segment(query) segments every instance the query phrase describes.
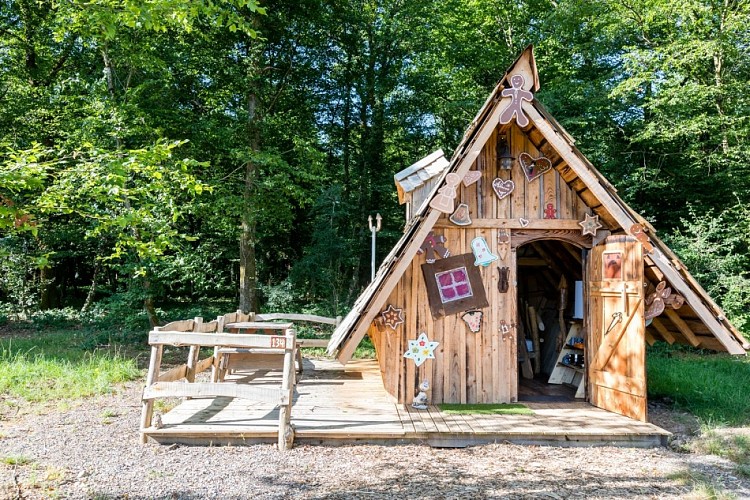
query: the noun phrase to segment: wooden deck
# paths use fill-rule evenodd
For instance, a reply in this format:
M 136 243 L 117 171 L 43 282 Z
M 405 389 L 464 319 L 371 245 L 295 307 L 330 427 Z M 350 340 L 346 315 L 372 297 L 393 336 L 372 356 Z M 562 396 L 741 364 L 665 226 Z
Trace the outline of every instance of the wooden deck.
M 669 433 L 651 424 L 640 422 L 596 408 L 584 402 L 526 402 L 535 415 L 447 415 L 432 405 L 428 410 L 420 411 L 394 403 L 384 390 L 377 363 L 370 360 L 349 362 L 345 367 L 333 361 L 304 359 L 305 369 L 296 388 L 291 420 L 296 432 L 294 443 L 335 444 L 368 443 L 386 444 L 423 443 L 438 447 L 457 447 L 496 442 L 564 446 L 606 445 L 644 447 L 664 445 Z M 163 428 L 146 430 L 147 435 L 159 442 L 210 445 L 276 442 L 278 430 L 278 407 L 246 400 L 218 397 L 186 400 L 162 416 Z M 226 379 L 242 383 L 279 385 L 280 373 L 265 372 L 233 374 Z

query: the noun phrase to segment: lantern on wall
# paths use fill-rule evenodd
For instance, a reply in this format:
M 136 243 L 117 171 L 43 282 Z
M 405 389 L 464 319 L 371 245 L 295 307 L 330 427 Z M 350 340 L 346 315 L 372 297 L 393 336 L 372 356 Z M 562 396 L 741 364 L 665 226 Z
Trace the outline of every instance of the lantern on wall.
M 498 170 L 510 170 L 512 167 L 514 159 L 510 151 L 509 140 L 507 134 L 498 134 L 498 137 L 496 146 L 497 162 Z

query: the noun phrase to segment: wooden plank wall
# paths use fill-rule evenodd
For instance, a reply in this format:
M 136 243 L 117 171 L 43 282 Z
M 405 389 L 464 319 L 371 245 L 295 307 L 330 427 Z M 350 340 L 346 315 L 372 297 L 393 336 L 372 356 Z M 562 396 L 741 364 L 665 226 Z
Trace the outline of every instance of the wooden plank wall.
M 431 315 L 421 268 L 425 256 L 418 254 L 386 302 L 404 310 L 405 322 L 395 330 L 389 329 L 373 335 L 386 390 L 400 402 L 410 403 L 423 379 L 428 379 L 431 385 L 430 402 L 473 403 L 508 402 L 517 401 L 517 342 L 514 328 L 506 336 L 500 333 L 500 322 L 504 321 L 512 327 L 517 321 L 515 253 L 509 245 L 504 259 L 479 269 L 490 306 L 485 308 L 481 331 L 477 333 L 470 332 L 458 313 L 434 320 Z M 446 247 L 455 255 L 471 252 L 470 242 L 477 236 L 484 237 L 493 253 L 498 254 L 498 233 L 503 227 L 519 228 L 519 218 L 528 219 L 531 229 L 536 222 L 554 230 L 554 221 L 542 222 L 546 203 L 553 203 L 560 221 L 580 220 L 590 211 L 554 169 L 530 183 L 526 179 L 517 159 L 511 171 L 498 171 L 496 165 L 497 129 L 492 135 L 471 170 L 482 171 L 481 180 L 468 188 L 461 184 L 454 204 L 468 204 L 473 224 L 463 227 L 453 225 L 445 214 L 438 220 L 434 231 L 447 237 Z M 415 339 L 423 331 L 429 339 L 441 343 L 435 353 L 436 358 L 416 367 L 411 359 L 402 358 L 410 339 Z M 541 155 L 523 131 L 513 124 L 504 128 L 509 135 L 512 154 L 516 158 L 524 151 L 536 158 Z M 497 177 L 514 180 L 515 189 L 511 195 L 501 200 L 494 193 L 491 182 Z M 510 289 L 508 293 L 498 292 L 499 266 L 510 267 Z M 513 229 L 506 229 L 512 238 Z

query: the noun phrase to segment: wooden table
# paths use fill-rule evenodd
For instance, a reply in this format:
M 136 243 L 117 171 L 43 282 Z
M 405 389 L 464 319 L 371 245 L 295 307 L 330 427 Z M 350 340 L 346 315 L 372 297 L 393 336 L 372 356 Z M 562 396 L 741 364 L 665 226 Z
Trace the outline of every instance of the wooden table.
M 283 365 L 283 357 L 286 346 L 287 333 L 293 328 L 293 323 L 253 322 L 236 322 L 224 324 L 224 328 L 231 333 L 258 334 L 271 336 L 271 348 L 267 349 L 218 348 L 217 353 L 219 360 L 219 369 L 218 380 L 222 380 L 229 369 L 281 369 Z M 295 358 L 297 362 L 297 372 L 302 373 L 302 362 L 300 350 L 295 343 Z

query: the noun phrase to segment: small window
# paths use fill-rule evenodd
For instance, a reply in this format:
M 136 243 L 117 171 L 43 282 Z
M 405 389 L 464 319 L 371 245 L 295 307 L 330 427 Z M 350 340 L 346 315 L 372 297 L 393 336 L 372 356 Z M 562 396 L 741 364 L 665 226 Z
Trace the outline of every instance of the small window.
M 471 285 L 469 281 L 467 269 L 463 266 L 458 268 L 438 273 L 435 276 L 440 294 L 441 302 L 445 303 L 473 296 Z
M 436 319 L 442 316 L 466 311 L 472 309 L 480 309 L 488 306 L 480 271 L 473 265 L 475 256 L 471 253 L 439 259 L 433 263 L 422 264 L 422 270 L 432 317 Z

